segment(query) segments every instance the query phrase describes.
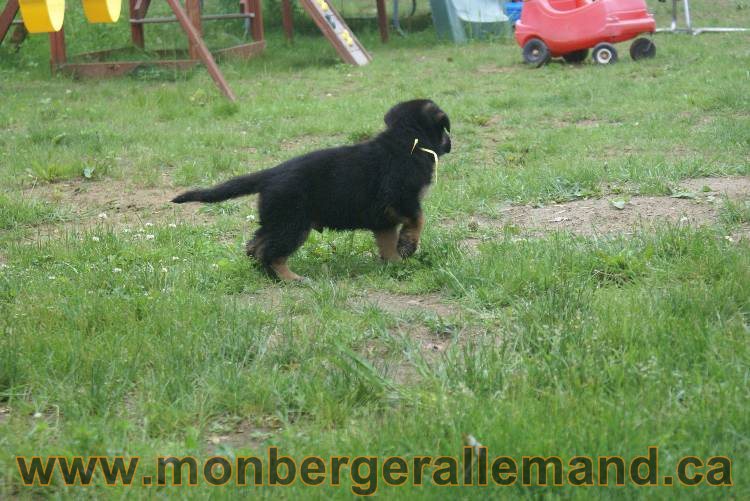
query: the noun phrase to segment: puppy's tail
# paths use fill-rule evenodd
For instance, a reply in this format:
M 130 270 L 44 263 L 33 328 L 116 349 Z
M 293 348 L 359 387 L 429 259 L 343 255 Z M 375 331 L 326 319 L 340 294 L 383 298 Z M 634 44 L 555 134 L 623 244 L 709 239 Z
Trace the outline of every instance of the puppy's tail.
M 261 188 L 261 183 L 267 175 L 267 171 L 262 171 L 233 178 L 227 181 L 210 188 L 190 190 L 183 193 L 171 200 L 173 203 L 198 202 L 211 203 L 218 202 L 250 194 L 257 193 Z

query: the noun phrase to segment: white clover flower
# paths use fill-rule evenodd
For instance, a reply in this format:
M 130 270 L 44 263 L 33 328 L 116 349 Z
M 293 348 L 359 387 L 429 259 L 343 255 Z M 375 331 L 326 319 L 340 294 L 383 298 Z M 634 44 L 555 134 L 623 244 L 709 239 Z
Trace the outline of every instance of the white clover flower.
M 100 238 L 96 236 L 93 236 L 92 239 L 94 242 L 99 242 L 100 240 Z
M 149 222 L 147 222 L 143 225 L 146 227 L 152 227 L 153 225 L 153 223 Z
M 146 240 L 154 240 L 155 238 L 156 237 L 152 234 L 148 234 L 145 236 Z
M 178 261 L 181 259 L 177 256 L 173 256 L 172 259 L 174 261 Z
M 116 267 L 112 269 L 113 273 L 121 273 L 123 269 L 119 268 Z

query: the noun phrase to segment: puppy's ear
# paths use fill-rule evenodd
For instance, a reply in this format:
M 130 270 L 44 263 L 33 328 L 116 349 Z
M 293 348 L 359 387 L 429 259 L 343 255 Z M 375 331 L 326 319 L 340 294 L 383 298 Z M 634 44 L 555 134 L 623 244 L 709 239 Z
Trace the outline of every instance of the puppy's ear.
M 448 132 L 452 131 L 451 130 L 450 120 L 446 113 L 445 113 L 441 111 L 437 117 L 436 117 L 438 125 L 443 128 Z
M 391 128 L 401 119 L 404 114 L 403 105 L 399 104 L 389 110 L 384 117 L 384 121 L 387 127 Z

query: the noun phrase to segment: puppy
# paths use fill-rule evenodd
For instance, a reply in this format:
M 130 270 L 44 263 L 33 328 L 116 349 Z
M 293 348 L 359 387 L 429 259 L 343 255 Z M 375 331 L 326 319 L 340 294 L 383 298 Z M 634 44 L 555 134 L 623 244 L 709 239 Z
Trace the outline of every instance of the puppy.
M 287 258 L 303 244 L 312 229 L 354 230 L 365 229 L 373 232 L 382 260 L 397 261 L 412 255 L 417 250 L 424 221 L 420 200 L 433 181 L 438 157 L 451 151 L 450 118 L 433 101 L 420 99 L 400 103 L 389 110 L 384 118 L 386 129 L 373 139 L 357 144 L 316 151 L 290 160 L 269 169 L 237 177 L 210 188 L 187 191 L 172 199 L 173 203 L 198 202 L 217 202 L 259 192 L 258 202 L 260 226 L 246 246 L 247 254 L 258 260 L 267 270 L 283 280 L 304 280 L 288 268 Z

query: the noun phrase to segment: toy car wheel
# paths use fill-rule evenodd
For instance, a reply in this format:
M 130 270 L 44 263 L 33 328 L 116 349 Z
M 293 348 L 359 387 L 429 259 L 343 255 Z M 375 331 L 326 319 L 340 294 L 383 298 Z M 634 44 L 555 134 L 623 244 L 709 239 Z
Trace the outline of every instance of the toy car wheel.
M 636 39 L 630 46 L 630 54 L 632 59 L 636 61 L 641 59 L 652 58 L 656 55 L 656 48 L 654 42 L 650 39 L 641 37 Z
M 550 57 L 550 52 L 548 47 L 541 39 L 533 38 L 526 43 L 523 47 L 523 58 L 526 63 L 537 68 L 540 67 L 549 61 Z
M 592 53 L 592 57 L 594 61 L 598 64 L 604 65 L 611 64 L 615 63 L 618 59 L 618 54 L 616 48 L 612 44 L 606 43 L 598 43 L 594 48 Z
M 584 49 L 572 52 L 563 55 L 564 60 L 569 63 L 576 64 L 581 63 L 588 57 L 589 53 L 588 49 Z

